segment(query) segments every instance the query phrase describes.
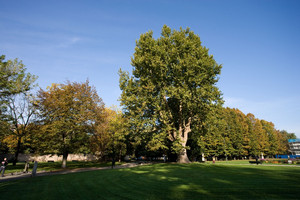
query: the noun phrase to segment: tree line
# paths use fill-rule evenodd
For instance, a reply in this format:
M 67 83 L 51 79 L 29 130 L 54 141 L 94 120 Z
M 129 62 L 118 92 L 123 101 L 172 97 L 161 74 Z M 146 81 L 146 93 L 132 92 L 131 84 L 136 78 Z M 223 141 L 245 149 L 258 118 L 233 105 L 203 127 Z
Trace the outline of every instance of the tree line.
M 0 63 L 1 76 L 0 85 L 1 102 L 0 139 L 1 144 L 0 149 L 1 153 L 14 153 L 14 158 L 13 163 L 16 164 L 19 153 L 50 154 L 56 154 L 63 155 L 62 167 L 66 167 L 67 158 L 69 153 L 92 153 L 96 155 L 101 159 L 105 159 L 113 155 L 119 158 L 125 154 L 124 139 L 125 134 L 121 134 L 123 121 L 121 112 L 114 108 L 105 108 L 103 101 L 98 95 L 95 88 L 91 86 L 88 81 L 82 83 L 72 82 L 68 82 L 61 84 L 53 84 L 45 90 L 39 89 L 37 93 L 32 93 L 36 86 L 35 82 L 37 77 L 27 72 L 25 67 L 22 62 L 16 59 L 5 61 L 5 56 L 1 56 Z
M 131 75 L 127 72 L 120 70 L 120 86 L 122 93 L 120 98 L 122 110 L 115 108 L 106 108 L 103 101 L 98 95 L 95 88 L 87 81 L 82 83 L 75 82 L 55 83 L 43 90 L 33 93 L 37 77 L 27 72 L 22 62 L 16 59 L 5 61 L 5 56 L 0 57 L 0 93 L 1 111 L 0 131 L 1 153 L 14 153 L 14 165 L 20 152 L 40 154 L 56 154 L 63 155 L 62 167 L 66 167 L 67 156 L 71 153 L 92 153 L 96 155 L 102 160 L 110 158 L 121 159 L 125 154 L 152 157 L 168 155 L 169 159 L 184 163 L 204 157 L 235 158 L 241 158 L 263 154 L 270 156 L 287 153 L 288 149 L 287 139 L 295 138 L 295 134 L 276 130 L 273 123 L 257 119 L 251 114 L 246 115 L 237 109 L 226 108 L 222 107 L 223 102 L 221 93 L 216 85 L 222 66 L 217 64 L 212 55 L 209 55 L 207 48 L 202 46 L 199 36 L 188 29 L 172 30 L 164 25 L 160 38 L 155 39 L 151 31 L 142 35 L 136 44 L 135 52 L 132 61 L 133 70 Z
M 284 130 L 281 131 L 276 129 L 273 123 L 256 118 L 252 113 L 245 114 L 238 109 L 221 107 L 210 112 L 202 127 L 196 135 L 195 141 L 190 144 L 193 148 L 191 148 L 191 156 L 199 159 L 199 152 L 200 152 L 209 157 L 217 157 L 220 159 L 240 159 L 259 156 L 260 157 L 274 157 L 274 155 L 283 154 L 289 154 L 288 149 L 289 151 L 288 139 L 292 139 L 296 138 L 295 133 L 289 133 Z

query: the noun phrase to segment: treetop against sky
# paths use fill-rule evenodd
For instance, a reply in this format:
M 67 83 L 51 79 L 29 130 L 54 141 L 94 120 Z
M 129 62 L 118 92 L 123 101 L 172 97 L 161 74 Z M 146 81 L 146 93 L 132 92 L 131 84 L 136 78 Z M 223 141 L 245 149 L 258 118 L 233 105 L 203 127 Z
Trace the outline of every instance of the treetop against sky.
M 144 33 L 152 29 L 154 38 L 160 37 L 161 29 L 165 24 L 174 29 L 190 27 L 200 38 L 203 46 L 207 47 L 217 63 L 223 66 L 219 81 L 217 85 L 222 91 L 226 106 L 238 108 L 245 113 L 253 113 L 256 117 L 274 122 L 277 129 L 285 129 L 289 132 L 295 132 L 300 138 L 300 93 L 299 64 L 300 26 L 299 1 L 207 1 L 96 1 L 89 1 L 26 1 L 1 1 L 0 14 L 0 55 L 6 55 L 7 59 L 19 58 L 26 66 L 29 72 L 39 77 L 38 82 L 40 87 L 44 89 L 53 83 L 61 83 L 67 80 L 83 82 L 88 78 L 91 84 L 97 88 L 99 95 L 107 106 L 119 105 L 118 99 L 120 95 L 118 69 L 122 69 L 131 72 L 132 68 L 130 59 L 133 55 L 136 40 Z

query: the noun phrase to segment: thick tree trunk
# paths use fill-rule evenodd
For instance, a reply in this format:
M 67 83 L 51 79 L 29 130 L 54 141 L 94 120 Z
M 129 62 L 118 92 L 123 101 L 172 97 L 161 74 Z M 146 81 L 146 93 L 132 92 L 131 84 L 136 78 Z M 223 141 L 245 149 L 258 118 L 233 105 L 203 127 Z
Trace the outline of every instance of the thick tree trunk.
M 181 137 L 182 145 L 183 149 L 181 151 L 178 155 L 177 158 L 177 162 L 180 163 L 191 163 L 191 162 L 188 157 L 187 155 L 187 151 L 185 147 L 186 147 L 187 140 L 188 138 L 188 134 L 189 130 L 187 128 L 184 132 L 184 137 Z
M 62 167 L 62 168 L 66 168 L 67 166 L 67 162 L 68 152 L 64 152 L 63 154 Z
M 18 141 L 16 150 L 15 155 L 15 157 L 13 161 L 13 166 L 16 166 L 16 164 L 18 160 L 18 156 L 20 151 L 21 143 L 21 139 L 22 138 L 18 137 Z
M 177 159 L 177 163 L 191 163 L 191 162 L 188 157 L 187 154 L 187 150 L 185 149 L 183 149 L 178 155 Z
M 178 153 L 177 162 L 180 163 L 189 163 L 191 162 L 188 157 L 187 155 L 186 144 L 188 139 L 188 135 L 191 131 L 191 118 L 189 118 L 186 124 L 184 119 L 183 121 L 181 114 L 181 111 L 182 109 L 180 104 L 180 110 L 179 119 L 181 123 L 180 123 L 179 127 L 179 131 L 180 139 L 182 143 L 181 143 L 183 148 L 179 154 Z

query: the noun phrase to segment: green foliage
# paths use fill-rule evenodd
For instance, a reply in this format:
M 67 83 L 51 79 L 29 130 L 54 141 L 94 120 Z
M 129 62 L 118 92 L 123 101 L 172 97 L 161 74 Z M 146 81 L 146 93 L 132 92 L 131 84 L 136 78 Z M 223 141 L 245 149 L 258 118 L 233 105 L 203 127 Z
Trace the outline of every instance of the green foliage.
M 13 60 L 4 61 L 5 56 L 0 56 L 0 102 L 1 106 L 0 111 L 1 118 L 0 123 L 1 140 L 3 145 L 1 145 L 2 151 L 5 145 L 11 151 L 15 153 L 15 159 L 14 164 L 17 160 L 18 156 L 24 141 L 24 137 L 28 135 L 29 131 L 28 126 L 32 122 L 32 118 L 34 111 L 32 104 L 32 96 L 30 92 L 36 85 L 33 83 L 36 81 L 37 77 L 27 72 L 25 67 L 22 62 L 17 59 Z M 8 140 L 10 142 L 7 144 L 6 144 Z M 14 142 L 16 144 L 13 147 Z
M 221 102 L 221 93 L 215 85 L 218 80 L 218 76 L 222 67 L 216 63 L 212 55 L 208 55 L 208 49 L 202 46 L 199 36 L 198 36 L 188 29 L 172 30 L 168 27 L 164 25 L 160 38 L 154 40 L 152 31 L 141 35 L 139 40 L 137 41 L 134 55 L 131 61 L 132 67 L 134 67 L 131 78 L 127 72 L 120 71 L 121 104 L 124 109 L 124 113 L 129 120 L 129 125 L 132 136 L 137 144 L 141 144 L 141 141 L 145 141 L 149 150 L 162 150 L 173 149 L 181 156 L 183 149 L 187 149 L 186 144 L 193 127 L 200 125 L 212 106 Z M 181 144 L 181 148 L 177 147 Z
M 195 139 L 198 143 L 194 148 L 198 149 L 198 152 L 194 152 L 197 158 L 201 153 L 205 153 L 206 156 L 217 156 L 220 158 L 242 158 L 252 156 L 261 156 L 261 154 L 272 157 L 277 154 L 285 154 L 288 149 L 288 137 L 294 137 L 293 134 L 290 134 L 285 131 L 281 131 L 276 130 L 273 123 L 257 119 L 253 114 L 249 113 L 246 115 L 237 109 L 225 108 L 219 107 L 212 111 L 208 116 L 202 128 L 198 130 L 198 134 Z
M 32 89 L 34 85 L 33 84 L 37 78 L 37 77 L 31 74 L 26 72 L 26 69 L 22 62 L 23 61 L 18 61 L 18 59 L 13 60 L 9 60 L 5 62 L 4 63 L 5 56 L 3 55 L 1 56 L 0 57 L 0 97 L 2 101 L 11 96 L 16 94 L 23 93 Z
M 33 84 L 37 78 L 37 77 L 26 72 L 26 69 L 22 62 L 17 60 L 19 59 L 4 61 L 6 56 L 2 55 L 0 58 L 0 113 L 1 121 L 0 128 L 2 127 L 1 133 L 7 128 L 7 122 L 13 120 L 17 120 L 11 113 L 13 112 L 9 106 L 11 105 L 11 101 L 15 100 L 18 94 L 25 94 L 32 89 L 35 85 Z

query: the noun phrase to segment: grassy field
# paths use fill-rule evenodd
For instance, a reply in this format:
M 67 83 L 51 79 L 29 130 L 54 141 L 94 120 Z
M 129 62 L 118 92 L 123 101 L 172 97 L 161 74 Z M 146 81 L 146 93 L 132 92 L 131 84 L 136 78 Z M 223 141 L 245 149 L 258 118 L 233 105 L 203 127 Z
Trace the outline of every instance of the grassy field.
M 67 162 L 67 169 L 83 168 L 96 167 L 104 167 L 111 166 L 111 162 Z M 61 170 L 62 168 L 61 169 L 62 162 L 39 162 L 38 165 L 38 171 L 50 171 Z M 23 172 L 25 165 L 25 163 L 24 162 L 20 162 L 15 166 L 12 165 L 12 163 L 10 163 L 5 171 L 5 174 L 17 172 Z M 31 162 L 30 165 L 29 171 L 33 171 L 32 170 L 34 163 Z M 118 162 L 117 161 L 116 165 L 122 164 Z
M 133 168 L 83 172 L 79 173 L 29 178 L 19 180 L 0 183 L 0 194 L 7 199 L 73 199 L 179 199 L 299 199 L 300 195 L 300 167 L 277 166 L 223 165 L 195 164 L 156 164 Z

